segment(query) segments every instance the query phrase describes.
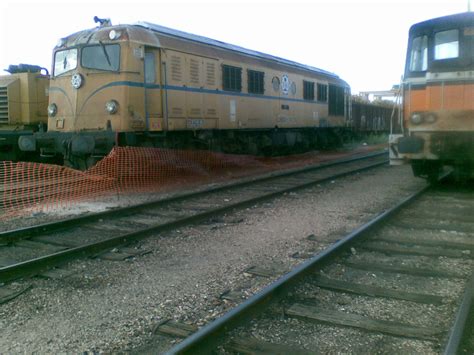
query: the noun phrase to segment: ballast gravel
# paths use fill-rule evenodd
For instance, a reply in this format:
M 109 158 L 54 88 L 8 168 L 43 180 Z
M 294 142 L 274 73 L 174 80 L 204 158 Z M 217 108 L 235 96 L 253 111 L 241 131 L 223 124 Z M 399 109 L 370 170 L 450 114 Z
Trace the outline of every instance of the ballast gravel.
M 149 250 L 148 254 L 123 261 L 109 261 L 98 258 L 73 261 L 64 268 L 73 274 L 61 279 L 46 279 L 38 278 L 18 281 L 8 286 L 20 288 L 31 285 L 31 289 L 15 299 L 0 306 L 0 354 L 32 353 L 112 353 L 128 351 L 135 353 L 162 353 L 177 342 L 178 338 L 162 335 L 156 329 L 167 319 L 198 326 L 206 324 L 238 304 L 239 294 L 242 301 L 279 277 L 259 277 L 245 271 L 251 266 L 279 270 L 280 275 L 304 260 L 305 255 L 317 253 L 341 238 L 345 234 L 425 184 L 423 180 L 413 177 L 409 166 L 390 167 L 386 166 L 287 195 L 225 216 L 209 223 L 187 227 L 147 239 L 134 247 Z M 237 294 L 237 300 L 221 299 L 221 294 Z M 46 221 L 55 217 L 47 214 L 39 214 L 35 218 Z

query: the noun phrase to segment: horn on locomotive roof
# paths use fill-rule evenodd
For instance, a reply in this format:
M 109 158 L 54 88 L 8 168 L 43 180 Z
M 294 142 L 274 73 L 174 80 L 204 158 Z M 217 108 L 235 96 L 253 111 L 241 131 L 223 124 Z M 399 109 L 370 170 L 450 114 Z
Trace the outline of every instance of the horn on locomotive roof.
M 93 19 L 95 23 L 99 23 L 100 25 L 100 27 L 104 27 L 111 26 L 112 24 L 110 19 L 106 18 L 102 19 L 95 15 Z

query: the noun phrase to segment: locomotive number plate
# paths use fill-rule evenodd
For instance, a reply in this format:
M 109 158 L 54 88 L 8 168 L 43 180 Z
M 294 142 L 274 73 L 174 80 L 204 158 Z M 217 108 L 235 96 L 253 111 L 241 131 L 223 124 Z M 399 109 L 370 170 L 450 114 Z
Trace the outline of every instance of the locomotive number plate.
M 187 119 L 187 128 L 193 128 L 191 129 L 201 128 L 204 124 L 204 120 L 202 119 Z

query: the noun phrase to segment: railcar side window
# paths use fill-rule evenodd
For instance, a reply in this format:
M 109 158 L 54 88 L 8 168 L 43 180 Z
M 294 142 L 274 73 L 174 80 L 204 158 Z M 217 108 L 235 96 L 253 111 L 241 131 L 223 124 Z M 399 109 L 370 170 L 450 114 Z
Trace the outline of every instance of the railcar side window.
M 264 94 L 264 72 L 256 71 L 252 70 L 248 70 L 248 91 L 249 93 L 258 94 Z
M 303 81 L 303 96 L 304 100 L 314 100 L 315 95 L 314 94 L 314 82 Z
M 428 45 L 428 41 L 427 36 L 421 36 L 413 39 L 410 56 L 410 63 L 409 65 L 410 71 L 427 71 L 428 55 L 428 50 L 427 52 Z
M 59 51 L 55 53 L 54 68 L 54 76 L 57 76 L 74 69 L 77 67 L 77 49 L 69 49 L 65 50 Z
M 459 31 L 456 29 L 436 33 L 435 36 L 434 59 L 437 60 L 441 60 L 455 58 L 459 57 Z
M 333 85 L 329 85 L 329 100 L 328 104 L 329 108 L 329 115 L 333 115 L 340 116 L 344 115 L 345 111 L 345 91 L 344 87 Z
M 317 100 L 321 102 L 327 102 L 327 96 L 328 86 L 324 84 L 319 84 L 318 82 L 317 87 Z
M 101 44 L 97 45 L 93 45 L 82 48 L 81 61 L 82 66 L 90 69 L 94 69 L 110 71 L 118 71 L 120 63 L 120 45 L 116 44 L 108 45 Z
M 242 88 L 242 68 L 227 65 L 222 65 L 223 73 L 222 77 L 223 79 L 223 90 L 228 91 L 232 91 L 241 92 Z

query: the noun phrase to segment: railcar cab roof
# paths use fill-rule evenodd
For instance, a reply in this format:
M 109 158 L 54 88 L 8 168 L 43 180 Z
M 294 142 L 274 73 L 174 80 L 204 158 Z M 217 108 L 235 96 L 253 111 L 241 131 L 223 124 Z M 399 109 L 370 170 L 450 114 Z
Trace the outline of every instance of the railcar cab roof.
M 474 12 L 466 12 L 457 14 L 436 18 L 425 21 L 412 25 L 409 31 L 409 38 L 405 70 L 405 78 L 416 77 L 424 77 L 427 72 L 453 72 L 461 70 L 472 70 L 474 67 Z M 454 32 L 455 39 L 446 39 L 447 42 L 452 41 L 457 42 L 456 53 L 445 58 L 435 58 L 436 35 L 445 32 L 447 33 L 451 31 Z M 414 65 L 414 60 L 418 60 L 418 65 Z
M 415 24 L 410 27 L 409 33 L 410 37 L 414 37 L 419 35 L 426 34 L 428 35 L 438 31 L 443 30 L 449 29 L 455 27 L 459 27 L 474 26 L 474 12 L 465 12 L 432 19 Z
M 116 25 L 118 26 L 98 27 L 81 31 L 70 35 L 62 39 L 61 45 L 56 47 L 57 50 L 60 47 L 72 47 L 100 43 L 98 42 L 106 43 L 129 40 L 129 41 L 141 43 L 148 46 L 160 47 L 159 39 L 151 32 L 129 25 Z M 120 35 L 117 39 L 111 39 L 110 36 L 111 31 L 114 31 Z

